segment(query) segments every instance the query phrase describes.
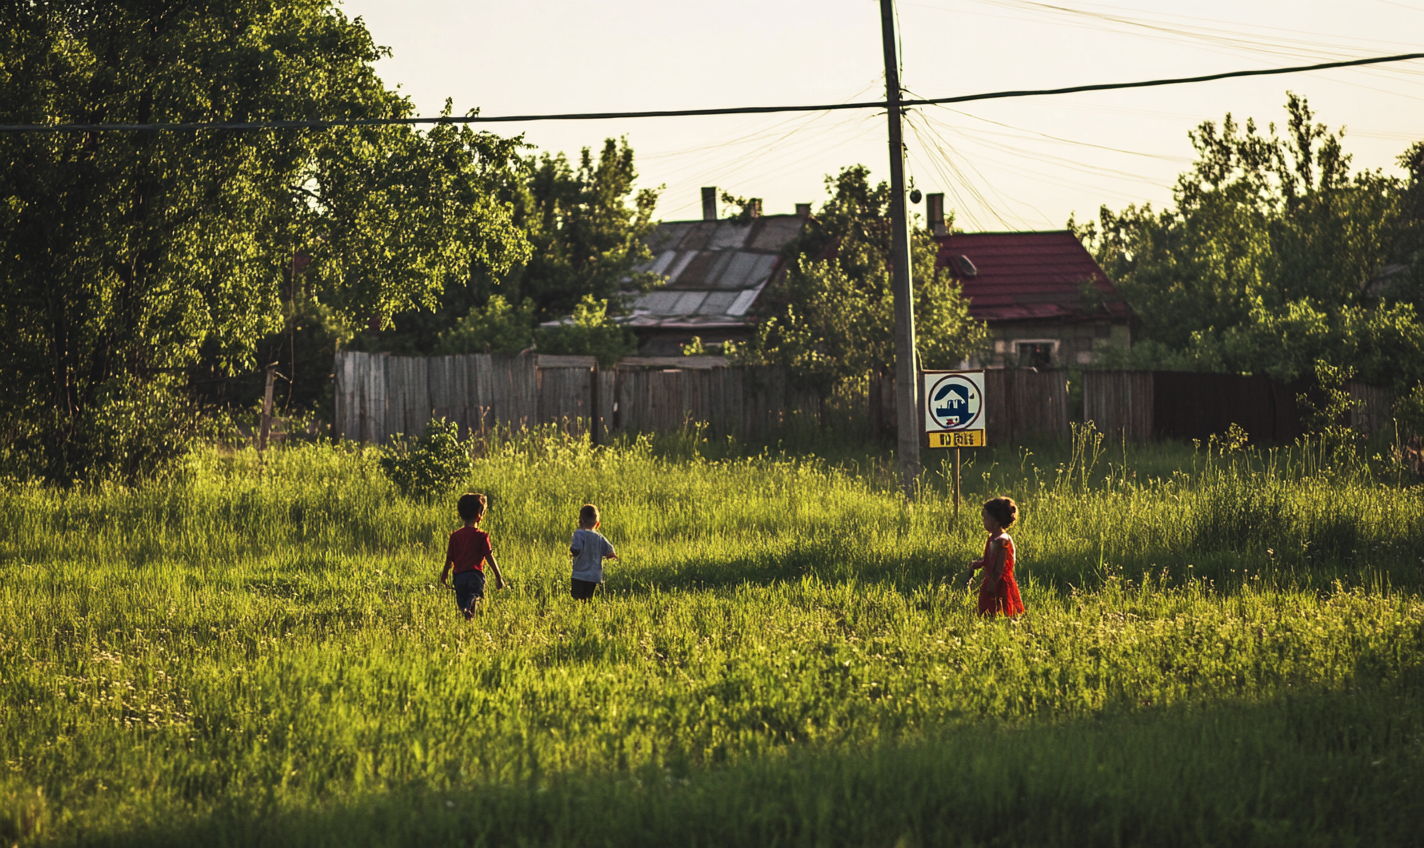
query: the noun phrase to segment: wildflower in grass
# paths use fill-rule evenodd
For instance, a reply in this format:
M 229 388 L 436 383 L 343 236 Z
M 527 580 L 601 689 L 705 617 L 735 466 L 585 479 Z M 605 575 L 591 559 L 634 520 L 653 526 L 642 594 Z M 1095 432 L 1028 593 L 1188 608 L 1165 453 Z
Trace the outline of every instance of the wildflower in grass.
M 618 559 L 615 548 L 596 529 L 601 525 L 598 507 L 593 504 L 584 504 L 580 509 L 578 529 L 574 532 L 570 547 L 570 553 L 573 558 L 572 565 L 571 594 L 576 600 L 583 601 L 590 599 L 603 580 L 603 559 Z
M 1012 616 L 1022 613 L 1024 609 L 1013 573 L 1015 558 L 1013 541 L 1004 531 L 1017 520 L 1018 507 L 1010 497 L 997 497 L 985 502 L 981 513 L 984 528 L 988 534 L 982 558 L 970 563 L 970 572 L 983 569 L 983 578 L 978 595 L 978 610 L 981 615 L 994 616 L 1001 614 Z
M 493 554 L 489 534 L 477 527 L 487 511 L 487 499 L 483 494 L 465 493 L 459 499 L 456 509 L 465 526 L 450 535 L 444 564 L 440 576 L 441 583 L 450 587 L 449 577 L 453 570 L 453 588 L 457 605 L 467 621 L 472 619 L 484 594 L 485 583 L 484 564 L 487 560 L 494 574 L 496 591 L 504 588 L 503 577 Z

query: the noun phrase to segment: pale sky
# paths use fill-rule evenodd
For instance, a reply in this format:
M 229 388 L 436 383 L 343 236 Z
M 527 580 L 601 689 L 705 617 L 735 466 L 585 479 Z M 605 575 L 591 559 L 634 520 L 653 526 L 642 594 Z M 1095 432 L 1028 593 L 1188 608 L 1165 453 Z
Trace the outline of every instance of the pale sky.
M 435 115 L 448 97 L 459 114 L 476 107 L 485 115 L 834 103 L 884 97 L 878 0 L 731 0 L 696 4 L 680 0 L 619 0 L 499 3 L 462 0 L 344 0 L 345 14 L 363 18 L 377 42 L 395 53 L 377 66 L 385 82 L 411 97 L 422 114 Z M 1071 212 L 1090 219 L 1104 203 L 1117 210 L 1130 203 L 1170 204 L 1172 183 L 1193 159 L 1187 131 L 1226 114 L 1284 125 L 1286 90 L 1306 96 L 1321 122 L 1348 130 L 1344 144 L 1357 166 L 1399 172 L 1393 161 L 1413 141 L 1424 140 L 1424 60 L 1391 65 L 1148 89 L 915 108 L 906 131 L 908 173 L 923 192 L 942 191 L 963 230 L 1061 229 Z M 1193 3 L 1129 0 L 1108 4 L 1063 0 L 900 0 L 902 83 L 913 95 L 928 98 L 1001 90 L 1129 81 L 1424 51 L 1424 0 L 1199 0 Z M 824 176 L 861 162 L 880 180 L 888 177 L 885 117 L 866 111 L 486 125 L 483 129 L 524 138 L 542 150 L 568 152 L 625 135 L 634 149 L 642 187 L 665 186 L 656 214 L 667 221 L 699 217 L 701 185 L 763 199 L 766 213 L 791 213 L 796 202 L 824 202 Z

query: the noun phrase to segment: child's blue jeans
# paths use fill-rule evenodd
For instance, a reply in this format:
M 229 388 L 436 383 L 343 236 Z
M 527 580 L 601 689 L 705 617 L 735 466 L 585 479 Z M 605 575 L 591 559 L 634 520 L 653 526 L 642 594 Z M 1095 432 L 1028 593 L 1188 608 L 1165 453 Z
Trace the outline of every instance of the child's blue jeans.
M 483 598 L 484 594 L 485 574 L 479 570 L 471 570 L 453 575 L 453 583 L 457 605 L 468 617 L 473 611 L 474 604 Z

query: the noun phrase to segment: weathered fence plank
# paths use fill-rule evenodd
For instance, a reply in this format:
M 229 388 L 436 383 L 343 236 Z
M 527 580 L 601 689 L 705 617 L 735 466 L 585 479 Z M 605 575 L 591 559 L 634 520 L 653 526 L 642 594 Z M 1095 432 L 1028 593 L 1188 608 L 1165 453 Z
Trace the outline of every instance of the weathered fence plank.
M 1358 405 L 1349 411 L 1347 418 L 1347 425 L 1366 436 L 1372 436 L 1379 433 L 1394 433 L 1393 414 L 1394 395 L 1388 388 L 1369 385 L 1351 379 L 1345 386 L 1351 397 Z
M 1083 373 L 1083 418 L 1085 422 L 1092 422 L 1098 431 L 1107 435 L 1110 441 L 1126 440 L 1137 443 L 1149 442 L 1153 434 L 1153 379 L 1151 371 L 1088 371 Z
M 998 445 L 1037 440 L 1062 440 L 1067 438 L 1069 431 L 1066 372 L 1050 370 L 1040 371 L 1033 369 L 990 369 L 985 371 L 985 424 L 990 444 Z

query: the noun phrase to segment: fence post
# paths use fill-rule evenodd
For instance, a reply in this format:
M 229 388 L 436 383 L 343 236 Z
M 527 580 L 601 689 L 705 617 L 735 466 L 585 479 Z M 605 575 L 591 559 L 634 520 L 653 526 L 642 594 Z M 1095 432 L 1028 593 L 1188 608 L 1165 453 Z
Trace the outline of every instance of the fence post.
M 270 363 L 265 370 L 265 381 L 264 398 L 261 417 L 258 447 L 259 451 L 265 451 L 268 445 L 273 404 L 275 370 L 278 363 Z
M 601 436 L 602 423 L 601 416 L 601 382 L 599 365 L 596 360 L 590 372 L 591 377 L 590 416 L 590 444 L 594 446 L 600 445 L 602 441 Z

